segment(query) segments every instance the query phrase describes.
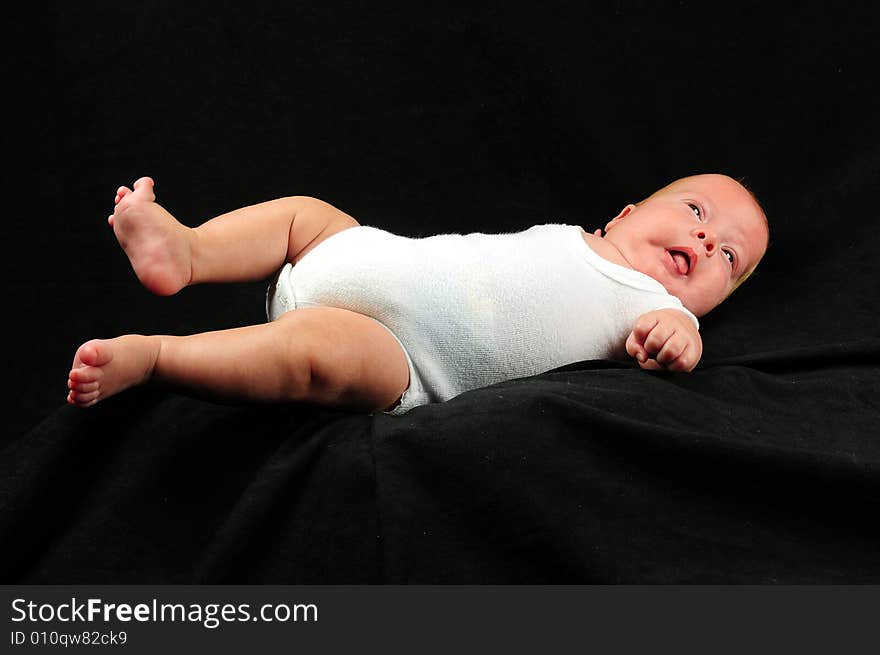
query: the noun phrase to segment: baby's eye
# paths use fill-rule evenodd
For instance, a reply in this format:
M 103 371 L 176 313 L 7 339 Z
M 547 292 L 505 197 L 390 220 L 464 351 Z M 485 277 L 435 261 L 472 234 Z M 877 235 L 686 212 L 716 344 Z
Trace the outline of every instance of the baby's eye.
M 700 208 L 698 205 L 691 203 L 687 203 L 689 208 L 693 211 L 696 217 L 701 219 L 702 217 L 702 213 Z
M 732 266 L 735 262 L 735 256 L 733 252 L 729 250 L 724 250 L 722 251 L 728 259 Z

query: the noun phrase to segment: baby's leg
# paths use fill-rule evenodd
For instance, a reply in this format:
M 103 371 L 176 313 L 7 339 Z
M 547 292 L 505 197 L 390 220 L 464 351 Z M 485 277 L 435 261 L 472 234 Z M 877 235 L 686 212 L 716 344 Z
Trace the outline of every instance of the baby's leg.
M 114 339 L 89 341 L 78 348 L 68 382 L 70 404 L 87 407 L 132 386 L 152 381 L 189 394 L 219 400 L 255 402 L 282 402 L 297 401 L 330 405 L 359 410 L 380 410 L 393 406 L 409 385 L 409 372 L 405 355 L 396 339 L 376 321 L 360 314 L 342 309 L 321 307 L 297 310 L 287 313 L 272 323 L 181 337 L 128 335 Z
M 172 295 L 188 284 L 207 282 L 255 281 L 267 278 L 285 263 L 290 261 L 333 231 L 357 225 L 354 219 L 328 204 L 313 198 L 294 196 L 277 199 L 235 210 L 212 219 L 195 228 L 187 228 L 155 201 L 154 182 L 147 176 L 135 181 L 133 190 L 123 186 L 117 190 L 114 213 L 107 219 L 140 280 L 148 289 L 160 295 Z

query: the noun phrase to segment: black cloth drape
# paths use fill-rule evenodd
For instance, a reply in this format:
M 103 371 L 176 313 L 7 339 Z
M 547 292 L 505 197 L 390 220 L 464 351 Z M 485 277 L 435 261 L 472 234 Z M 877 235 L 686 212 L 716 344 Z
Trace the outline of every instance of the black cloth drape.
M 19 142 L 7 229 L 7 299 L 20 333 L 4 352 L 10 427 L 0 451 L 0 580 L 11 583 L 880 583 L 877 516 L 880 509 L 880 234 L 876 198 L 879 175 L 876 9 L 811 6 L 775 17 L 765 3 L 742 3 L 720 18 L 683 3 L 662 9 L 618 1 L 599 8 L 570 4 L 501 10 L 391 8 L 367 11 L 346 5 L 190 9 L 49 6 L 39 18 L 12 17 L 17 120 L 8 137 Z M 83 412 L 63 405 L 64 381 L 75 347 L 88 338 L 126 333 L 187 333 L 262 321 L 262 283 L 188 289 L 173 298 L 153 298 L 138 285 L 105 222 L 116 187 L 146 173 L 156 178 L 159 200 L 190 226 L 235 207 L 294 193 L 321 196 L 366 223 L 413 236 L 449 231 L 511 231 L 550 221 L 600 227 L 624 206 L 679 176 L 709 170 L 742 177 L 763 203 L 771 224 L 771 247 L 754 277 L 702 321 L 704 359 L 693 374 L 648 373 L 627 362 L 582 362 L 532 378 L 513 380 L 391 418 L 300 406 L 217 405 L 148 388 L 127 392 Z

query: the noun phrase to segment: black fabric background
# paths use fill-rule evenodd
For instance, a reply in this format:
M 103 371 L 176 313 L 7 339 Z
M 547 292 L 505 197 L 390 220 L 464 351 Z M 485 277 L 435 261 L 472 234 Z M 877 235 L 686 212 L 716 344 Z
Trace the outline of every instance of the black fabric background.
M 4 386 L 8 417 L 0 455 L 0 579 L 7 583 L 312 582 L 734 582 L 877 582 L 880 473 L 877 180 L 880 172 L 878 9 L 808 3 L 786 13 L 752 1 L 710 10 L 694 3 L 611 2 L 417 8 L 408 3 L 249 3 L 239 6 L 56 2 L 6 16 L 4 217 L 7 317 Z M 707 170 L 741 176 L 762 200 L 771 223 L 772 246 L 754 278 L 703 321 L 704 360 L 692 375 L 655 374 L 608 362 L 585 362 L 534 378 L 511 381 L 398 417 L 357 415 L 317 408 L 221 406 L 142 388 L 83 411 L 64 406 L 66 372 L 78 344 L 123 333 L 190 333 L 263 321 L 263 283 L 189 288 L 173 298 L 154 298 L 139 286 L 106 223 L 116 187 L 150 174 L 161 202 L 189 226 L 239 206 L 293 193 L 320 196 L 366 223 L 414 236 L 446 231 L 510 231 L 557 220 L 598 228 L 623 207 L 677 177 Z

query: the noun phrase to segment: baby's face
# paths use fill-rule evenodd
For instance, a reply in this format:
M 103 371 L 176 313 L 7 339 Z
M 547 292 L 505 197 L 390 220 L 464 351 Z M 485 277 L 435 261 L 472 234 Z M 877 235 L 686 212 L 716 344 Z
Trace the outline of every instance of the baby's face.
M 716 174 L 705 174 L 677 180 L 637 205 L 629 205 L 606 226 L 606 240 L 615 246 L 631 267 L 655 279 L 697 316 L 702 316 L 723 301 L 746 275 L 752 271 L 767 250 L 769 232 L 763 212 L 749 191 L 730 177 Z

